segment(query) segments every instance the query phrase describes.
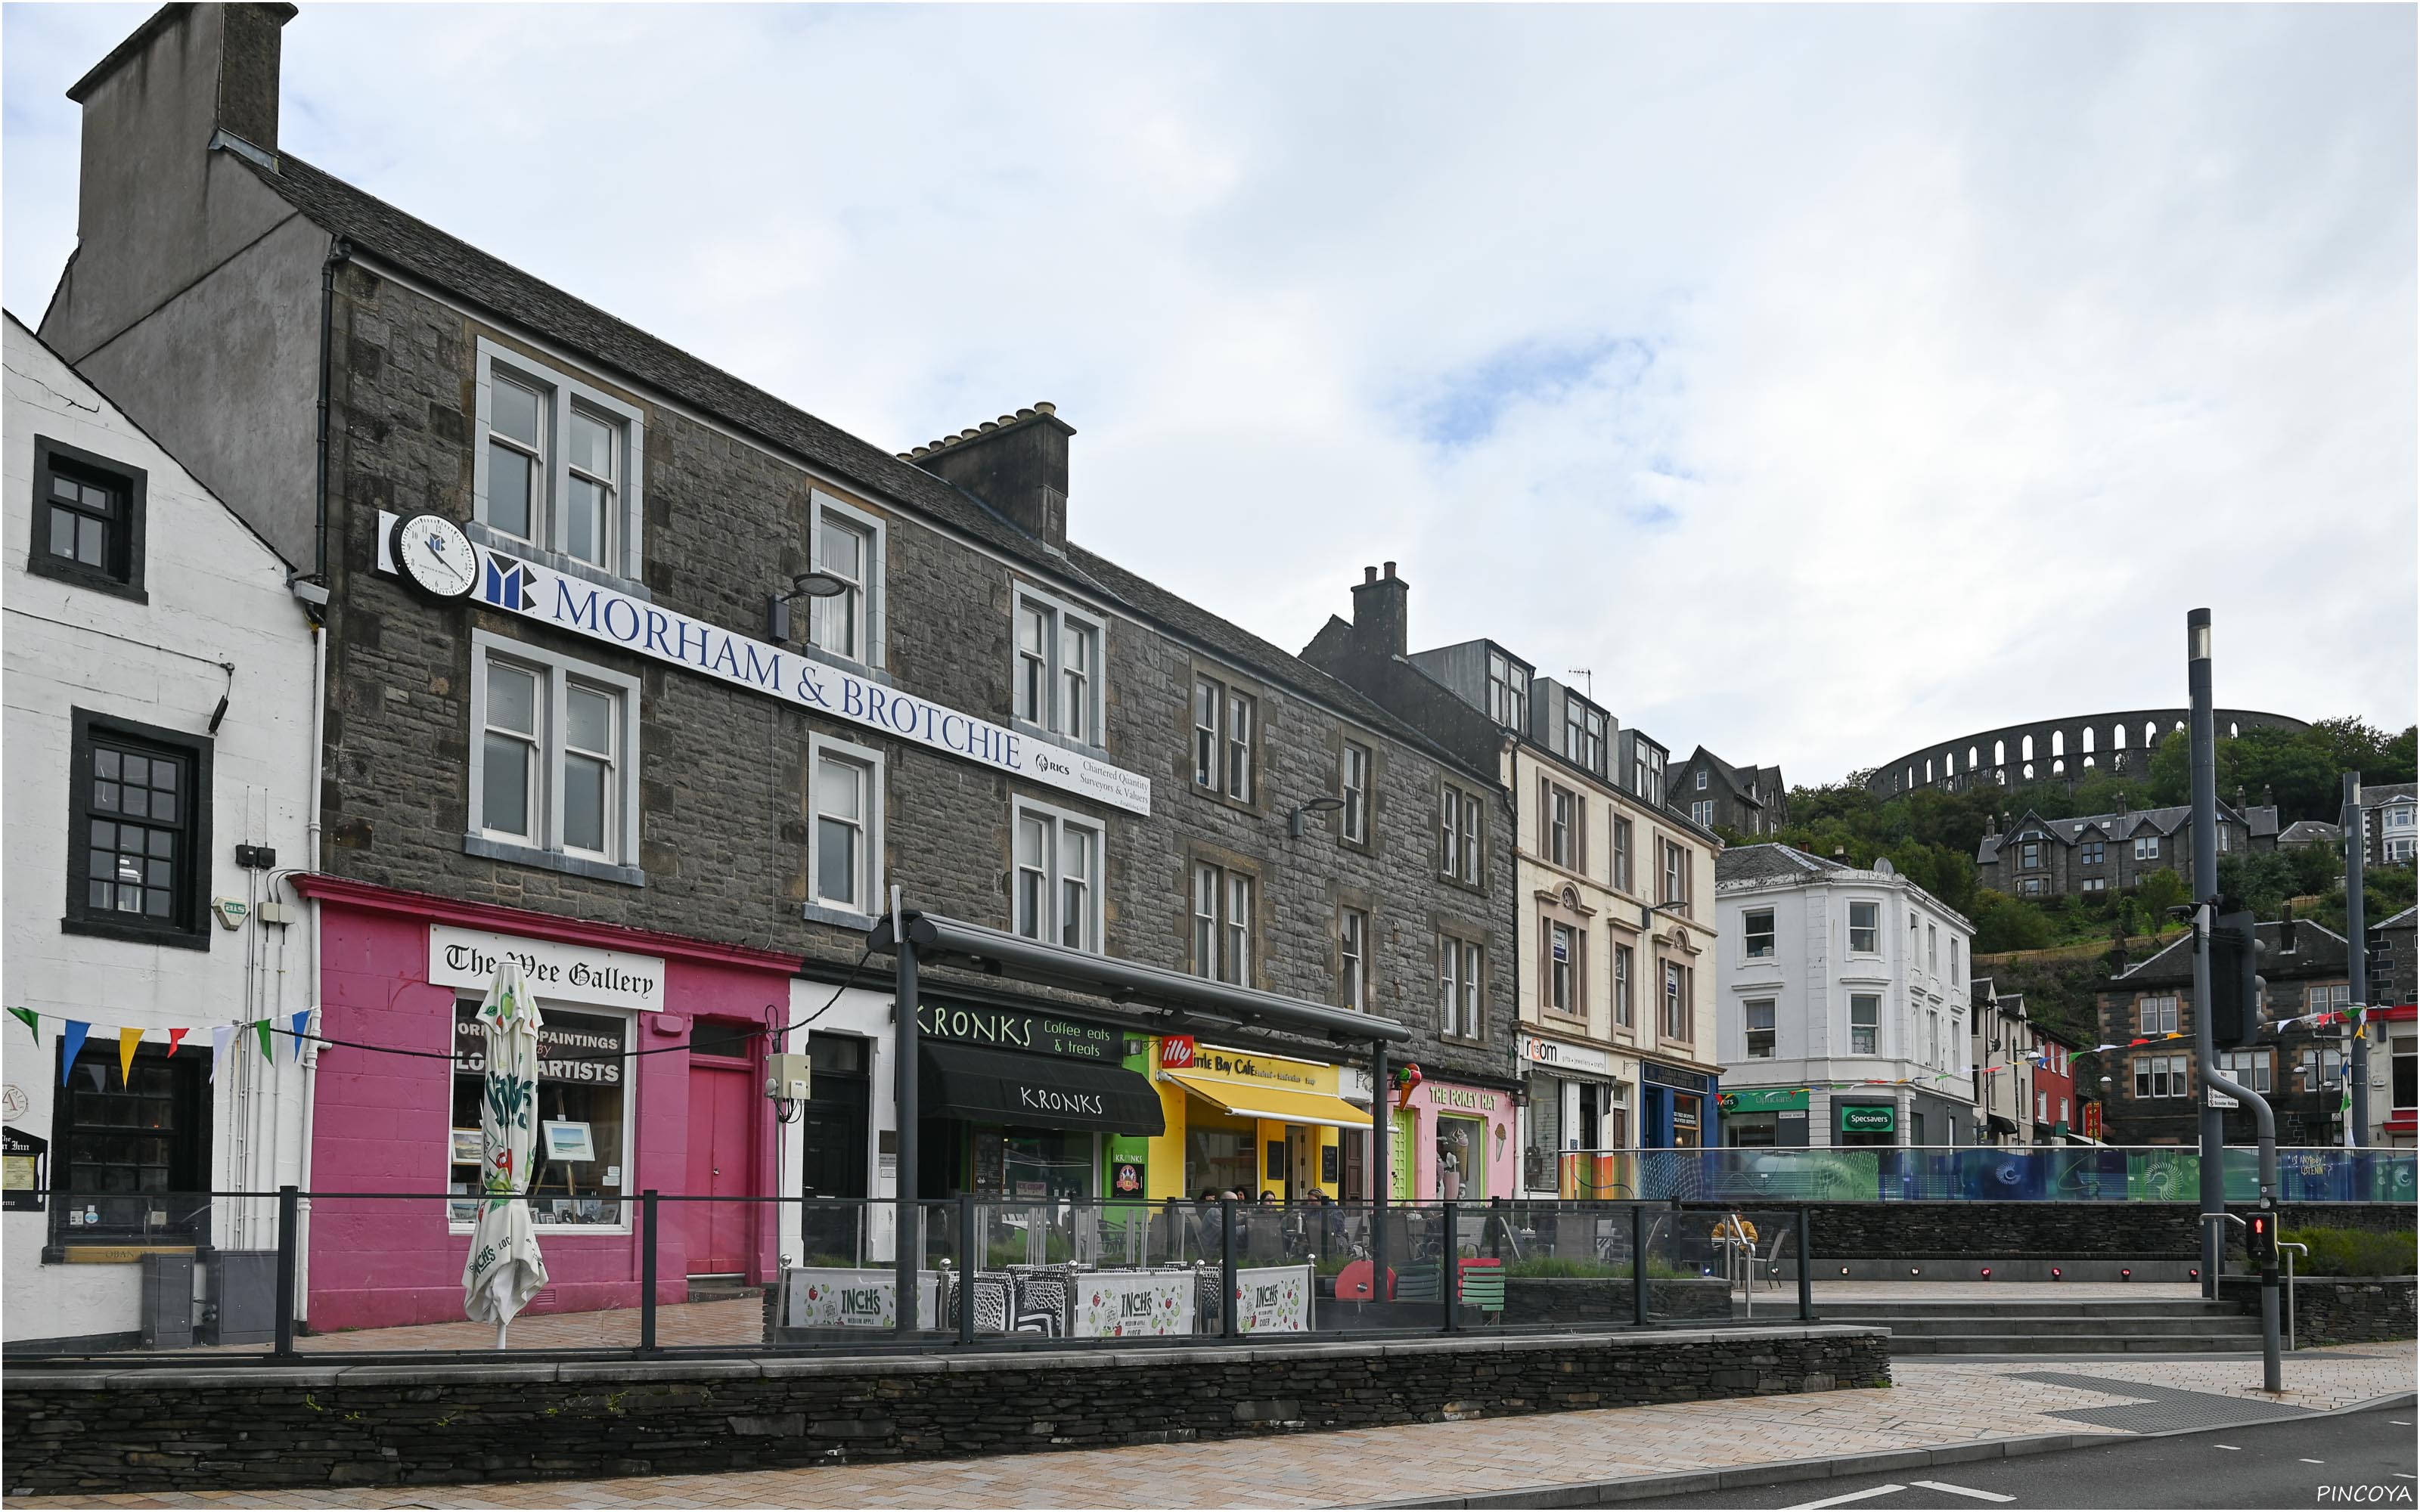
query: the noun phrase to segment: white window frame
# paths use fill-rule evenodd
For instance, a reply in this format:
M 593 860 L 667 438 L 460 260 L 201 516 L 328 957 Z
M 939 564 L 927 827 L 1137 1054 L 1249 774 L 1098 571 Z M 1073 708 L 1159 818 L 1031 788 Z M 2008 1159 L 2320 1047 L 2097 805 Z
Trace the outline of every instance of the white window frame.
M 1189 897 L 1190 951 L 1193 956 L 1192 975 L 1239 985 L 1252 985 L 1252 918 L 1258 878 L 1248 872 L 1200 860 L 1193 862 Z M 1208 923 L 1208 959 L 1203 958 L 1203 923 Z M 1243 903 L 1243 918 L 1236 918 L 1234 905 L 1239 895 Z M 1207 911 L 1203 907 L 1205 887 L 1209 895 Z
M 1556 866 L 1570 870 L 1578 865 L 1579 795 L 1549 780 L 1545 785 L 1545 850 L 1547 859 Z
M 1849 999 L 1849 1027 L 1848 1053 L 1853 1056 L 1881 1056 L 1882 995 L 1872 994 L 1851 994 Z M 1869 1007 L 1869 1022 L 1860 1023 L 1858 1014 L 1861 1004 Z M 1859 1048 L 1856 1039 L 1861 1029 L 1869 1036 L 1864 1048 Z
M 1192 677 L 1188 703 L 1195 789 L 1249 806 L 1256 806 L 1255 789 L 1260 696 L 1256 691 L 1235 686 L 1223 677 L 1197 671 Z M 1213 724 L 1202 723 L 1201 696 L 1205 687 L 1215 692 Z M 1249 726 L 1239 740 L 1235 729 L 1237 705 L 1241 703 Z M 1205 767 L 1202 759 L 1203 735 L 1209 736 L 1209 764 Z
M 1694 1043 L 1694 973 L 1685 963 L 1665 958 L 1660 962 L 1663 967 L 1662 1013 L 1658 1028 L 1659 1040 L 1682 1043 Z
M 1440 783 L 1440 843 L 1439 869 L 1442 875 L 1466 886 L 1478 887 L 1485 885 L 1484 855 L 1485 811 L 1478 796 L 1448 780 Z
M 1776 1000 L 1773 998 L 1746 999 L 1743 1004 L 1745 1058 L 1776 1058 L 1777 1047 Z M 1759 1008 L 1763 1011 L 1764 1024 L 1761 1026 L 1756 1023 Z M 1762 1049 L 1759 1048 L 1761 1035 Z
M 1776 954 L 1776 909 L 1773 907 L 1743 910 L 1742 930 L 1745 953 L 1744 960 L 1772 959 Z M 1756 923 L 1760 917 L 1763 922 L 1761 930 Z M 1757 947 L 1761 938 L 1762 949 Z
M 1014 589 L 1012 611 L 1012 711 L 1016 717 L 1054 734 L 1095 749 L 1104 749 L 1105 682 L 1103 671 L 1107 647 L 1107 623 L 1105 617 L 1021 582 Z M 1030 609 L 1040 614 L 1044 628 L 1040 707 L 1031 713 L 1017 706 L 1025 682 L 1024 653 L 1017 640 L 1021 620 Z M 1090 643 L 1091 663 L 1080 698 L 1070 699 L 1064 655 L 1065 637 L 1072 629 Z M 1080 718 L 1080 729 L 1071 729 L 1071 704 Z
M 2133 1064 L 2133 1097 L 2143 1100 L 2153 1100 L 2185 1098 L 2190 1092 L 2187 1067 L 2190 1057 L 2182 1054 L 2137 1055 Z
M 473 629 L 472 646 L 469 835 L 491 842 L 614 866 L 636 867 L 639 850 L 640 679 L 500 634 Z M 484 750 L 489 662 L 496 657 L 515 663 L 538 675 L 540 705 L 535 711 L 538 791 L 532 805 L 533 833 L 521 836 L 484 828 L 485 772 Z M 569 687 L 575 681 L 616 696 L 615 774 L 608 792 L 607 849 L 601 852 L 571 849 L 562 843 L 563 767 L 566 752 L 563 725 Z
M 1610 849 L 1612 857 L 1611 885 L 1618 890 L 1633 893 L 1633 856 L 1635 830 L 1632 819 L 1616 812 L 1611 821 Z
M 2160 836 L 2140 836 L 2133 839 L 2133 858 L 2136 860 L 2155 859 L 2160 857 Z
M 1706 826 L 1711 827 L 1714 822 L 1714 802 L 1710 799 L 1693 800 L 1691 807 L 1691 821 Z
M 1366 910 L 1349 906 L 1339 907 L 1337 918 L 1339 1006 L 1354 1011 L 1369 1011 L 1369 984 L 1370 916 Z
M 1105 912 L 1106 825 L 1099 820 L 1081 812 L 1017 796 L 1012 803 L 1010 841 L 1012 880 L 1009 930 L 1025 935 L 1024 920 L 1019 915 L 1022 874 L 1028 868 L 1016 849 L 1026 820 L 1039 820 L 1046 827 L 1047 853 L 1042 862 L 1042 895 L 1046 902 L 1038 937 L 1043 941 L 1089 953 L 1104 953 Z M 1081 943 L 1070 946 L 1065 939 L 1068 832 L 1080 832 L 1090 838 L 1094 871 L 1084 882 L 1088 894 L 1080 920 Z
M 2273 1057 L 2268 1049 L 2224 1050 L 2218 1057 L 2219 1068 L 2227 1078 L 2260 1093 L 2273 1091 Z
M 1371 783 L 1374 762 L 1373 748 L 1348 738 L 1342 742 L 1339 760 L 1339 789 L 1344 807 L 1339 813 L 1340 834 L 1343 840 L 1357 844 L 1367 844 L 1370 837 L 1370 817 Z
M 1880 904 L 1878 901 L 1865 900 L 1851 900 L 1848 904 L 1847 919 L 1849 953 L 1865 955 L 1879 955 Z M 1860 910 L 1869 911 L 1869 922 L 1859 924 Z
M 2180 1029 L 2180 999 L 2176 994 L 2144 995 L 2137 999 L 2138 1032 L 2143 1035 L 2172 1033 Z
M 541 361 L 481 336 L 476 341 L 472 517 L 508 549 L 520 549 L 552 566 L 592 579 L 599 575 L 632 583 L 644 576 L 644 413 L 636 407 Z M 500 366 L 514 382 L 541 391 L 544 454 L 539 480 L 532 498 L 532 537 L 513 535 L 489 523 L 489 447 L 495 372 Z M 570 416 L 575 409 L 585 409 L 619 424 L 623 442 L 617 507 L 607 521 L 607 562 L 601 564 L 570 556 L 566 547 L 564 506 L 568 495 Z
M 884 758 L 880 751 L 819 733 L 810 733 L 807 753 L 807 885 L 810 917 L 833 914 L 872 921 L 884 891 L 885 788 Z M 820 863 L 820 814 L 814 789 L 826 756 L 865 768 L 867 799 L 862 825 L 864 842 L 863 898 L 859 904 L 827 902 L 819 895 Z
M 820 490 L 813 490 L 810 501 L 807 547 L 811 572 L 831 572 L 824 551 L 822 522 L 828 515 L 866 537 L 867 558 L 859 602 L 851 625 L 863 655 L 855 656 L 821 644 L 817 635 L 817 621 L 826 599 L 808 600 L 806 642 L 829 656 L 871 668 L 887 667 L 887 522 L 880 517 Z
M 1549 919 L 1544 939 L 1547 959 L 1541 965 L 1545 991 L 1543 1006 L 1548 1011 L 1572 1017 L 1585 1017 L 1582 976 L 1581 927 L 1564 920 Z M 1559 937 L 1565 947 L 1562 960 L 1555 960 L 1554 950 Z
M 1613 947 L 1612 973 L 1613 1022 L 1617 1028 L 1628 1029 L 1634 1027 L 1633 992 L 1635 974 L 1636 947 L 1617 940 Z
M 1528 708 L 1533 672 L 1499 650 L 1491 649 L 1488 653 L 1488 698 L 1490 717 L 1501 727 L 1526 733 L 1528 729 Z
M 1437 937 L 1442 1036 L 1477 1042 L 1484 1042 L 1484 947 L 1477 942 L 1441 932 Z
M 1709 785 L 1709 773 L 1701 766 L 1694 775 L 1694 790 L 1701 792 L 1706 791 Z

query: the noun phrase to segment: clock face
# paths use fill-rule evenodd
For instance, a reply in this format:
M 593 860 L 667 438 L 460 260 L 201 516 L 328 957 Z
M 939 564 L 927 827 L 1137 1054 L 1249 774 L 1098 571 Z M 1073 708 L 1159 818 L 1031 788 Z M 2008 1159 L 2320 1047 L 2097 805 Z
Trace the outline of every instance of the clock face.
M 468 594 L 477 583 L 478 560 L 474 549 L 458 524 L 439 515 L 421 514 L 404 518 L 396 525 L 391 548 L 392 559 L 407 579 L 425 593 L 437 598 L 458 598 Z

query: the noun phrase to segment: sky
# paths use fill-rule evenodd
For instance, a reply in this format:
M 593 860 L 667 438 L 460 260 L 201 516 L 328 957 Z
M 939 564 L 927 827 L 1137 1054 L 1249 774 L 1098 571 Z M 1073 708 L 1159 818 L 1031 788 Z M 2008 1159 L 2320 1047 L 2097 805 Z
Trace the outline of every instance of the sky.
M 2183 615 L 2213 609 L 2221 704 L 2406 726 L 2420 697 L 2420 359 L 2415 359 L 2415 9 L 2410 6 L 1658 7 L 411 7 L 313 4 L 285 29 L 282 147 L 881 446 L 901 451 L 1047 398 L 1074 427 L 1069 514 L 1075 538 L 1290 650 L 1348 607 L 1363 565 L 1392 559 L 1410 584 L 1414 648 L 1489 636 L 1654 736 L 1815 783 L 1971 731 L 2024 719 L 2184 702 Z M 147 7 L 12 5 L 0 13 L 0 295 L 36 324 L 73 241 L 78 114 L 62 91 L 147 14 Z

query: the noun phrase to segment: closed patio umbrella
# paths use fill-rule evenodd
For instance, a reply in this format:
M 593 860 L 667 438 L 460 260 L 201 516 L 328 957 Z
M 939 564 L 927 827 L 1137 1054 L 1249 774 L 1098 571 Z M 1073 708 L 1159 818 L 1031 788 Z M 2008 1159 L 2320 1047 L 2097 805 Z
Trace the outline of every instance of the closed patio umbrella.
M 550 1282 L 524 1193 L 529 1183 L 536 1130 L 537 1035 L 543 1015 L 528 992 L 519 964 L 503 961 L 476 1015 L 483 1031 L 485 1069 L 481 1098 L 482 1170 L 481 1197 L 463 1277 L 466 1313 L 471 1319 L 497 1324 L 496 1347 L 503 1349 L 511 1319 Z

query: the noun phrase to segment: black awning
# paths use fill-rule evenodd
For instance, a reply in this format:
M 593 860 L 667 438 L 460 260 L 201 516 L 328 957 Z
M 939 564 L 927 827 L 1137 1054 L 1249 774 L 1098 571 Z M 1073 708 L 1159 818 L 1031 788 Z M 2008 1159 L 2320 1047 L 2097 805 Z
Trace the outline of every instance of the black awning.
M 2014 1135 L 2018 1131 L 2018 1126 L 2011 1119 L 1994 1113 L 1987 1115 L 1989 1131 L 1993 1135 L 2008 1134 Z
M 924 1041 L 920 1047 L 919 1110 L 921 1117 L 957 1119 L 974 1122 L 1159 1136 L 1166 1131 L 1160 1096 L 1148 1079 L 1122 1066 L 1053 1056 L 1032 1055 L 945 1041 Z

